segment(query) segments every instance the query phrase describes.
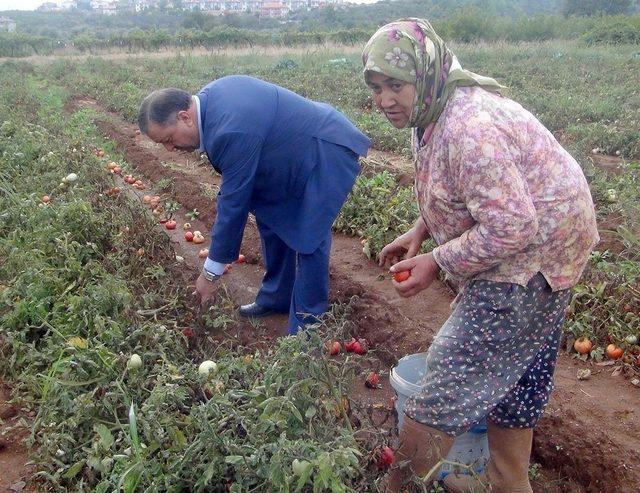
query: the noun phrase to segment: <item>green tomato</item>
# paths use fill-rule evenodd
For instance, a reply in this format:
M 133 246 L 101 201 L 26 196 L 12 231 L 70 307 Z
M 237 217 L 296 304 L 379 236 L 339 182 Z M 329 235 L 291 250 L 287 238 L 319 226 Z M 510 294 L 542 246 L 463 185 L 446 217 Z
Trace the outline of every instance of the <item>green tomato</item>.
M 127 368 L 133 370 L 135 370 L 141 368 L 143 363 L 141 357 L 137 354 L 135 353 L 131 355 L 129 360 L 127 364 Z
M 311 468 L 311 464 L 309 461 L 303 460 L 294 459 L 292 463 L 292 469 L 293 471 L 296 476 L 301 476 L 307 471 L 310 466 Z
M 206 360 L 199 365 L 198 371 L 200 375 L 207 376 L 211 373 L 211 374 L 215 374 L 217 371 L 217 365 L 214 361 L 208 360 Z

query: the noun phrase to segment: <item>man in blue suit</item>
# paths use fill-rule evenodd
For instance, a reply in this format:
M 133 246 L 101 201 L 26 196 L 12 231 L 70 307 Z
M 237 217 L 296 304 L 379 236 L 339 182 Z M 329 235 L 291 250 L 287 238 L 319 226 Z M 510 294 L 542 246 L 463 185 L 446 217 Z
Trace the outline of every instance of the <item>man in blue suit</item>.
M 331 245 L 331 226 L 353 185 L 359 170 L 358 157 L 366 155 L 370 142 L 347 118 L 329 105 L 308 100 L 282 87 L 247 76 L 227 76 L 208 84 L 195 96 L 178 89 L 161 89 L 150 94 L 141 104 L 138 121 L 141 132 L 168 149 L 206 152 L 215 169 L 223 176 L 217 200 L 217 216 L 213 226 L 209 254 L 195 288 L 203 299 L 210 297 L 215 289 L 214 283 L 224 271 L 224 265 L 237 259 L 249 211 L 255 215 L 261 239 L 266 272 L 255 302 L 240 307 L 240 315 L 260 318 L 276 312 L 289 312 L 289 333 L 294 334 L 328 309 L 329 257 Z

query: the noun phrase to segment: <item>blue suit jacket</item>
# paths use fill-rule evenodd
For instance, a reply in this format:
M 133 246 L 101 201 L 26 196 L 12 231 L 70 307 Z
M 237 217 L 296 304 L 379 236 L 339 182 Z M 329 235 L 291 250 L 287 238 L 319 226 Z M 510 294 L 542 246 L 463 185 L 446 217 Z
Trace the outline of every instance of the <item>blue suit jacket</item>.
M 227 76 L 210 83 L 199 92 L 203 146 L 212 164 L 222 174 L 222 183 L 217 202 L 217 216 L 212 229 L 212 241 L 209 256 L 214 261 L 228 263 L 237 259 L 248 213 L 252 212 L 258 221 L 271 229 L 291 248 L 301 253 L 312 253 L 326 235 L 353 185 L 359 170 L 357 155 L 366 155 L 370 142 L 346 117 L 329 105 L 311 101 L 279 86 L 247 76 Z

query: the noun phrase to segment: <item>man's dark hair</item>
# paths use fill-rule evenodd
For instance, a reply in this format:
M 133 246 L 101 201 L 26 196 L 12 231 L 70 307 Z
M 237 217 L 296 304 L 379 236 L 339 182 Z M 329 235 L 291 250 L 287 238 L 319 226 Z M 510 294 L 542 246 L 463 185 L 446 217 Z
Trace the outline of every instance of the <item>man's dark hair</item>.
M 148 124 L 152 122 L 158 125 L 163 126 L 174 124 L 177 119 L 177 112 L 188 109 L 191 103 L 191 95 L 187 92 L 180 89 L 172 88 L 166 88 L 157 90 L 148 95 L 140 105 L 138 117 L 138 125 L 141 133 L 147 134 Z

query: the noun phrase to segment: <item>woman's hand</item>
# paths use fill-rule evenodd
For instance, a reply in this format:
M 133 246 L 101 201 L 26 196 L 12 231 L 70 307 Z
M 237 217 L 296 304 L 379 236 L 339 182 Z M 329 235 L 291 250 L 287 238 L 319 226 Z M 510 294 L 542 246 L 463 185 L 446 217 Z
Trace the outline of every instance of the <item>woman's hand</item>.
M 421 218 L 419 218 L 414 227 L 404 234 L 395 239 L 394 241 L 388 244 L 380 251 L 379 258 L 379 266 L 392 265 L 404 259 L 408 259 L 414 257 L 418 252 L 423 242 L 428 236 L 428 232 Z
M 411 273 L 409 278 L 402 282 L 393 281 L 393 286 L 401 297 L 410 297 L 429 287 L 437 277 L 440 268 L 434 259 L 432 253 L 428 253 L 401 261 L 393 265 L 390 269 L 391 274 L 403 271 L 410 271 Z

